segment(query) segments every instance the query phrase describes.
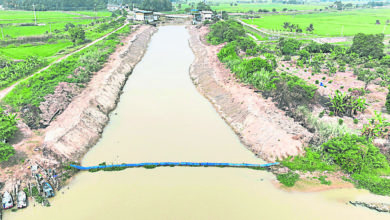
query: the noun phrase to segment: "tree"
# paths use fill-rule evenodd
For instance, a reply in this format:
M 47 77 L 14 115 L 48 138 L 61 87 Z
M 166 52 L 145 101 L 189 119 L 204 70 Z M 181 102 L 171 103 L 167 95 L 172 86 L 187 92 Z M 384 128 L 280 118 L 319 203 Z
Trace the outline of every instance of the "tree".
M 314 28 L 313 24 L 310 24 L 306 29 L 307 32 L 313 33 L 314 29 Z
M 76 27 L 69 29 L 69 34 L 72 42 L 76 45 L 76 44 L 80 44 L 84 42 L 85 40 L 85 32 L 81 26 L 77 26 L 79 27 Z
M 361 57 L 365 57 L 369 58 L 370 57 L 375 59 L 379 59 L 383 57 L 384 55 L 384 44 L 383 42 L 384 38 L 384 34 L 369 34 L 359 33 L 353 37 L 353 43 L 350 49 L 350 52 L 353 52 L 357 54 Z
M 197 5 L 197 9 L 201 11 L 211 11 L 211 7 L 203 2 L 199 2 Z
M 367 88 L 370 82 L 378 77 L 377 76 L 377 75 L 375 71 L 371 71 L 368 69 L 363 69 L 365 70 L 360 70 L 358 74 L 358 80 L 360 80 L 364 82 L 365 82 L 365 90 L 367 90 Z
M 276 9 L 274 8 L 273 7 L 272 12 L 276 12 Z
M 222 11 L 222 19 L 224 20 L 228 20 L 229 17 L 227 12 L 226 11 Z
M 67 23 L 65 26 L 64 30 L 67 31 L 70 29 L 75 27 L 75 25 L 71 23 Z
M 0 142 L 0 162 L 6 161 L 10 160 L 8 159 L 15 154 L 15 152 L 14 148 L 10 145 L 6 143 Z

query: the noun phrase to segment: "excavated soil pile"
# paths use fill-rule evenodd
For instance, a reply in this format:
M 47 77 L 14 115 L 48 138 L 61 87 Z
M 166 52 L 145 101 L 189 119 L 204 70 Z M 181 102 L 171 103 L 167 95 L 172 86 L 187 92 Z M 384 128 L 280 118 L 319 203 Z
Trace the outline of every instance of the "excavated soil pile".
M 208 31 L 206 27 L 198 28 L 192 26 L 189 27 L 190 35 L 190 45 L 196 57 L 190 69 L 190 74 L 194 83 L 202 94 L 211 101 L 218 112 L 240 137 L 242 142 L 256 154 L 266 161 L 274 161 L 278 158 L 284 158 L 291 155 L 297 155 L 303 152 L 303 148 L 312 136 L 312 134 L 285 114 L 282 110 L 278 109 L 270 99 L 265 99 L 248 86 L 239 82 L 234 76 L 217 58 L 217 53 L 221 49 L 221 45 L 215 46 L 207 44 L 204 38 Z

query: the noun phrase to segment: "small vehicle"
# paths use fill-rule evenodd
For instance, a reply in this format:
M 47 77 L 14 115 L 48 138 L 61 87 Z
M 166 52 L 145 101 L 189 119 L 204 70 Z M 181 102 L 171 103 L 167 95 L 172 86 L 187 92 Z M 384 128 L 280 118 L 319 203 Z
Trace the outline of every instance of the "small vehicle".
M 18 195 L 17 200 L 17 208 L 19 208 L 19 209 L 27 207 L 27 197 L 25 192 L 23 191 L 19 191 L 17 197 Z
M 5 209 L 9 209 L 13 207 L 14 206 L 12 196 L 7 192 L 6 191 L 3 195 L 2 200 L 2 207 L 5 211 Z
M 43 192 L 45 193 L 45 197 L 47 198 L 54 197 L 55 193 L 54 195 L 54 190 L 50 184 L 46 182 L 44 182 L 43 185 Z

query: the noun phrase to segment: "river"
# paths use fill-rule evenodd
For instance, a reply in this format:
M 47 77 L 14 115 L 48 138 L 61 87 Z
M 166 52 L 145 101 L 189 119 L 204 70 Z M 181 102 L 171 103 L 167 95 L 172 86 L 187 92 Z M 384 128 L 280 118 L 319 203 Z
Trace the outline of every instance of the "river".
M 80 173 L 50 201 L 52 206 L 48 208 L 39 205 L 14 213 L 6 212 L 5 220 L 69 220 L 144 219 L 167 219 L 171 220 L 196 219 L 365 219 L 389 219 L 389 215 L 377 213 L 367 209 L 345 204 L 351 199 L 362 197 L 372 197 L 368 192 L 354 189 L 345 189 L 314 193 L 287 192 L 276 188 L 273 184 L 275 177 L 266 171 L 232 168 L 174 167 L 160 167 L 153 169 L 135 168 L 116 172 Z M 139 162 L 188 161 L 201 162 L 231 162 L 264 163 L 241 144 L 237 136 L 216 112 L 208 101 L 198 93 L 189 76 L 189 68 L 194 58 L 193 54 L 188 44 L 188 31 L 182 26 L 164 26 L 153 36 L 143 60 L 138 64 L 127 82 L 116 110 L 111 113 L 111 119 L 98 144 L 88 152 L 82 162 L 84 166 L 95 165 L 104 161 L 108 163 Z

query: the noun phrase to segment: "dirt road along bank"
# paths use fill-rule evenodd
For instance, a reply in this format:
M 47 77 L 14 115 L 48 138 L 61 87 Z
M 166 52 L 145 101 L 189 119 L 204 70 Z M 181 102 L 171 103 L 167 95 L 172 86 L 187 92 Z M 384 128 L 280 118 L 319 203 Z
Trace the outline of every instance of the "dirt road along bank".
M 205 35 L 209 32 L 207 27 L 196 28 L 195 26 L 188 26 L 189 31 L 191 36 L 189 42 L 192 49 L 195 55 L 195 59 L 190 69 L 190 75 L 194 83 L 202 94 L 211 101 L 217 111 L 239 136 L 242 142 L 252 151 L 261 158 L 267 161 L 273 162 L 278 158 L 284 158 L 291 155 L 297 155 L 303 152 L 303 148 L 313 135 L 275 106 L 275 104 L 269 99 L 265 99 L 252 88 L 239 82 L 235 77 L 218 59 L 217 54 L 222 46 L 217 46 L 209 45 L 205 40 Z
M 103 130 L 109 119 L 109 114 L 116 106 L 123 87 L 136 64 L 141 60 L 147 49 L 147 46 L 156 28 L 149 26 L 140 26 L 127 37 L 120 41 L 124 44 L 118 47 L 115 52 L 111 55 L 102 69 L 94 74 L 91 80 L 85 89 L 72 100 L 63 113 L 58 116 L 46 129 L 31 131 L 23 122 L 20 126 L 20 141 L 13 146 L 16 150 L 16 155 L 23 155 L 24 158 L 22 162 L 18 161 L 14 163 L 3 164 L 0 168 L 0 192 L 12 190 L 16 183 L 22 188 L 27 186 L 27 183 L 34 183 L 35 179 L 31 175 L 33 167 L 38 165 L 38 169 L 34 173 L 42 173 L 43 176 L 47 175 L 47 170 L 60 167 L 63 162 L 80 160 L 85 153 L 98 141 Z M 61 170 L 57 170 L 58 178 L 64 179 Z

